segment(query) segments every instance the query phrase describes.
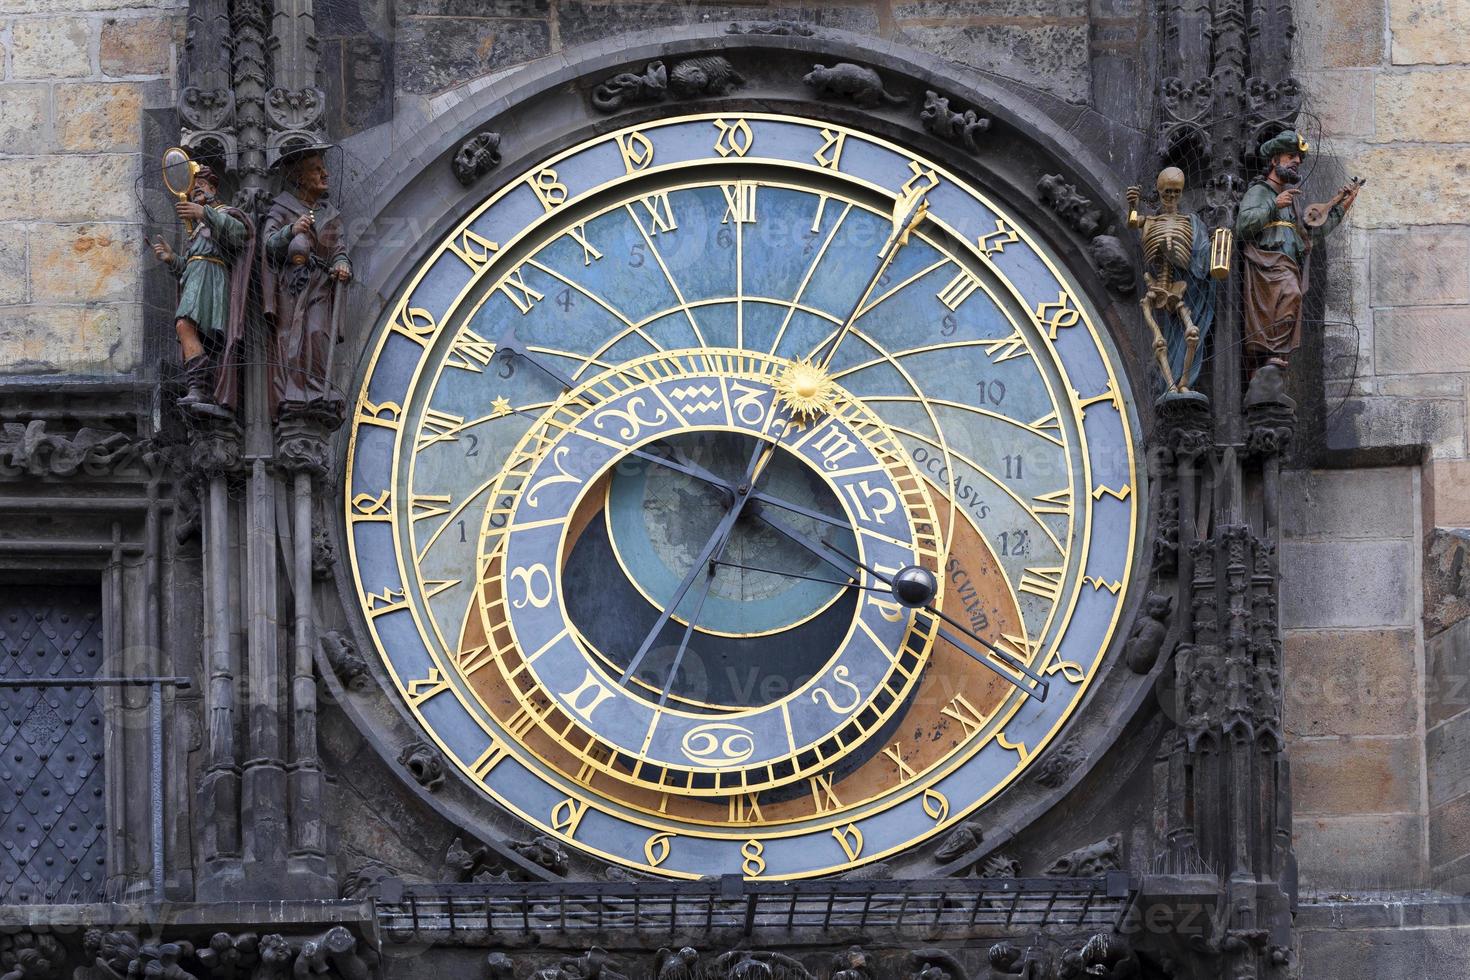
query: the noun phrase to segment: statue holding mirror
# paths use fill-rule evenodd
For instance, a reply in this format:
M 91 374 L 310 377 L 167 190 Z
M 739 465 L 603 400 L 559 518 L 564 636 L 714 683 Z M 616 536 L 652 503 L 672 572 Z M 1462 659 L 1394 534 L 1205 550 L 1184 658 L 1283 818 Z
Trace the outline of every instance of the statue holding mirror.
M 190 159 L 184 150 L 172 147 L 163 155 L 163 182 L 176 197 L 175 212 L 184 227 L 184 242 L 178 252 L 159 236 L 151 244 L 155 257 L 173 273 L 179 285 L 175 319 L 187 391 L 178 404 L 195 415 L 229 417 L 237 405 L 239 392 L 238 368 L 244 336 L 245 312 L 254 242 L 254 225 L 245 213 L 219 201 L 219 179 L 212 169 Z

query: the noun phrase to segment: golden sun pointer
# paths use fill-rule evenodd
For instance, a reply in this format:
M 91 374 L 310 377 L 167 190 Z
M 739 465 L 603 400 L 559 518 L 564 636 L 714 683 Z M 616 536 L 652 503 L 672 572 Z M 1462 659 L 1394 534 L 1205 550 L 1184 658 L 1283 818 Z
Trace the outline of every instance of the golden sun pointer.
M 513 410 L 509 400 L 502 396 L 494 399 L 492 403 L 492 417 L 497 418 L 511 414 Z
M 824 369 L 807 359 L 799 359 L 788 364 L 776 383 L 778 398 L 794 413 L 804 416 L 813 416 L 827 411 L 831 405 L 836 385 Z

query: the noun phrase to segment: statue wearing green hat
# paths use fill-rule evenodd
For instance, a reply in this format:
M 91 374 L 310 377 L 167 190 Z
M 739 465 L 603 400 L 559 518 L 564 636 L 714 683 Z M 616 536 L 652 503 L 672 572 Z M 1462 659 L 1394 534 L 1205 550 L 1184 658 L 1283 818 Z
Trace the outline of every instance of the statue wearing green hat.
M 1302 209 L 1298 206 L 1300 166 L 1309 146 L 1294 130 L 1286 130 L 1260 146 L 1261 157 L 1268 162 L 1264 174 L 1253 180 L 1242 200 L 1237 214 L 1236 231 L 1244 261 L 1244 338 L 1248 370 L 1252 373 L 1266 363 L 1286 368 L 1288 357 L 1300 346 L 1303 299 L 1312 244 L 1336 229 L 1353 203 L 1363 182 L 1355 180 L 1345 185 L 1331 201 Z

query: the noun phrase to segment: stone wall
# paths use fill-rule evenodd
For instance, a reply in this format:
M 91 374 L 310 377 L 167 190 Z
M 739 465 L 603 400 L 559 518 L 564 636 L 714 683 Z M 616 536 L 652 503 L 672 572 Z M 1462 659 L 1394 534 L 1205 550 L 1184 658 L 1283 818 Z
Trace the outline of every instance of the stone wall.
M 1297 4 L 1300 31 L 1295 61 L 1315 117 L 1306 129 L 1319 144 L 1328 180 L 1317 183 L 1320 194 L 1348 173 L 1370 178 L 1348 225 L 1333 241 L 1327 285 L 1325 351 L 1328 460 L 1349 462 L 1385 452 L 1423 462 L 1419 488 L 1421 517 L 1412 562 L 1420 601 L 1416 616 L 1427 659 L 1424 857 L 1432 883 L 1442 884 L 1470 862 L 1470 783 L 1463 747 L 1467 738 L 1465 636 L 1447 631 L 1470 611 L 1470 577 L 1464 566 L 1470 523 L 1470 456 L 1467 445 L 1467 385 L 1470 381 L 1470 224 L 1465 224 L 1470 195 L 1470 50 L 1462 42 L 1470 28 L 1470 2 L 1403 0 L 1369 3 L 1333 0 Z M 1362 489 L 1358 503 L 1364 526 L 1383 519 L 1360 472 L 1338 477 Z M 1393 567 L 1377 566 L 1394 583 L 1412 571 L 1395 558 Z M 1370 833 L 1360 843 L 1371 847 L 1379 838 Z M 1404 638 L 1400 633 L 1392 648 L 1401 652 Z
M 140 172 L 143 109 L 172 104 L 171 82 L 184 28 L 184 4 L 175 0 L 0 0 L 0 42 L 4 59 L 0 95 L 0 375 L 125 375 L 138 371 L 142 359 L 143 288 L 144 230 L 134 182 Z
M 686 0 L 489 0 L 393 0 L 394 76 L 399 96 L 428 97 L 478 77 L 577 45 L 601 40 L 611 35 L 699 23 L 786 19 L 900 41 L 971 67 L 994 73 L 1063 100 L 1084 104 L 1092 100 L 1090 59 L 1096 51 L 1113 57 L 1137 54 L 1147 5 L 1127 0 L 1044 0 L 1038 3 L 993 0 L 797 0 L 785 4 L 701 2 Z M 368 43 L 357 41 L 356 51 L 365 52 Z M 365 10 L 372 0 L 359 0 Z
M 1398 467 L 1373 470 L 1302 471 L 1285 474 L 1283 491 L 1282 616 L 1286 645 L 1286 723 L 1291 755 L 1296 842 L 1303 892 L 1320 894 L 1418 887 L 1425 883 L 1426 847 L 1424 717 L 1421 705 L 1422 649 L 1416 560 L 1418 532 L 1417 494 L 1418 468 Z

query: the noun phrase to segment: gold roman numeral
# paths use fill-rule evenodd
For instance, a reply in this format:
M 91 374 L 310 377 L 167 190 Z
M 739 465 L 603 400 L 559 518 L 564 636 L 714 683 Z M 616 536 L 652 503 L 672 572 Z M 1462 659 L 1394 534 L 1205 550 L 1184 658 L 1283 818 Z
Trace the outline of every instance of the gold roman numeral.
M 458 333 L 445 360 L 445 365 L 474 373 L 482 373 L 482 368 L 487 365 L 493 357 L 496 349 L 495 344 L 485 339 L 466 326 Z
M 942 709 L 940 713 L 961 723 L 964 729 L 966 739 L 972 738 L 983 729 L 984 725 L 988 720 L 988 716 L 978 711 L 962 694 L 958 694 Z
M 1018 329 L 1004 338 L 980 341 L 981 346 L 994 363 L 998 364 L 1018 357 L 1029 356 L 1030 352 Z
M 1061 592 L 1064 567 L 1047 567 L 1025 568 L 1018 588 L 1022 591 L 1039 596 L 1049 601 L 1055 600 Z
M 442 441 L 457 441 L 457 433 L 464 427 L 465 419 L 461 416 L 435 409 L 428 408 L 422 417 L 418 438 L 415 444 L 415 453 L 432 444 Z
M 758 800 L 759 793 L 751 792 L 737 794 L 728 799 L 728 822 L 739 824 L 750 824 L 760 822 L 764 819 Z
M 592 261 L 599 260 L 603 257 L 603 253 L 590 243 L 585 234 L 585 223 L 581 223 L 568 230 L 566 234 L 582 247 L 584 254 L 584 267 L 591 265 Z
M 740 181 L 735 183 L 720 185 L 728 207 L 720 223 L 727 224 L 733 219 L 736 224 L 753 223 L 756 219 L 756 204 L 757 184 L 752 181 Z
M 883 754 L 892 760 L 897 768 L 901 784 L 916 776 L 915 770 L 905 762 L 902 756 L 902 742 L 896 742 L 883 749 Z
M 829 773 L 819 774 L 809 778 L 809 786 L 817 813 L 824 813 L 842 807 L 842 802 L 833 789 L 835 773 Z
M 938 299 L 951 311 L 956 310 L 980 285 L 979 280 L 968 271 L 962 269 L 937 295 Z
M 535 303 L 544 299 L 544 294 L 527 285 L 521 268 L 510 273 L 498 288 L 505 294 L 523 315 L 529 314 Z
M 677 222 L 671 207 L 671 203 L 667 192 L 660 192 L 640 198 L 638 202 L 646 212 L 647 224 L 634 212 L 634 217 L 645 234 L 652 236 L 662 233 L 670 232 L 678 228 Z

